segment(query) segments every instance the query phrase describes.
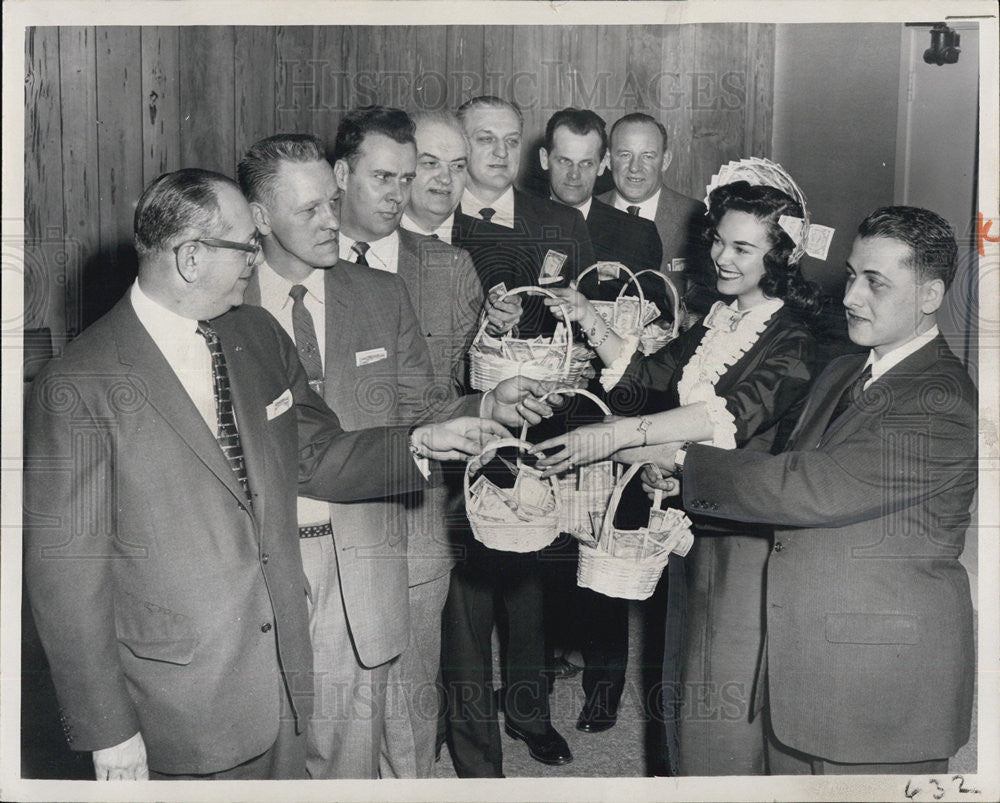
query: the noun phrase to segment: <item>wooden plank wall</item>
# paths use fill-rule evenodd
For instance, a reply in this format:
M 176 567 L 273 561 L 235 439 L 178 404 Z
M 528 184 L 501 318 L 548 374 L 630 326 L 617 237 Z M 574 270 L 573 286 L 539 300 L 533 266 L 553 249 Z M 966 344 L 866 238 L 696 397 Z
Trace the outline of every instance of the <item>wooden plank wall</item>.
M 716 24 L 668 26 L 184 27 L 72 27 L 32 29 L 26 35 L 26 327 L 50 326 L 58 347 L 109 308 L 134 278 L 135 264 L 130 242 L 134 205 L 143 187 L 161 172 L 196 165 L 233 175 L 240 154 L 257 139 L 281 131 L 310 131 L 331 145 L 342 113 L 360 104 L 383 103 L 411 110 L 454 107 L 475 94 L 493 93 L 515 100 L 524 108 L 527 153 L 521 183 L 538 188 L 537 146 L 549 115 L 570 104 L 594 109 L 610 123 L 632 110 L 650 113 L 666 125 L 674 155 L 666 177 L 669 184 L 700 199 L 709 178 L 721 163 L 748 155 L 770 156 L 775 32 L 770 25 Z

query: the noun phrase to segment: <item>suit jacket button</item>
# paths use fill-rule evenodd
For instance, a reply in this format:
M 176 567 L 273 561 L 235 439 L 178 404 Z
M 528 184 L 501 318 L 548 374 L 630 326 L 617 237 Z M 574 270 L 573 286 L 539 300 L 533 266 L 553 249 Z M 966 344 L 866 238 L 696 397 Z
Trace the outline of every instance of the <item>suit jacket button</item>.
M 269 632 L 272 628 L 272 624 L 268 622 L 262 625 L 260 629 L 261 629 L 261 632 L 265 633 Z
M 261 557 L 261 561 L 263 564 L 267 564 L 269 560 L 269 554 L 267 553 L 263 553 Z
M 776 541 L 774 545 L 774 551 L 776 552 L 780 552 L 784 549 L 782 542 L 778 541 Z
M 719 505 L 717 504 L 719 503 L 711 502 L 709 506 L 712 511 L 714 511 L 718 510 Z

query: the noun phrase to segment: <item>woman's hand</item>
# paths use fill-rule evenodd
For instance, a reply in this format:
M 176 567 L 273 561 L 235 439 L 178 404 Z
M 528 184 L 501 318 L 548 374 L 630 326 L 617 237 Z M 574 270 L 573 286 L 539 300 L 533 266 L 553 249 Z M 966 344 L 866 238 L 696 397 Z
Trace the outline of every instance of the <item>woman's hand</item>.
M 585 329 L 592 326 L 597 316 L 596 311 L 586 297 L 576 290 L 569 288 L 552 288 L 551 292 L 561 300 L 557 300 L 547 297 L 542 300 L 556 318 L 560 320 L 576 321 Z
M 531 451 L 539 457 L 537 467 L 544 469 L 543 477 L 557 475 L 580 465 L 585 465 L 607 459 L 618 449 L 628 445 L 630 428 L 628 423 L 635 420 L 610 417 L 600 423 L 580 427 L 574 430 L 535 445 Z M 545 455 L 544 451 L 563 447 L 552 455 Z

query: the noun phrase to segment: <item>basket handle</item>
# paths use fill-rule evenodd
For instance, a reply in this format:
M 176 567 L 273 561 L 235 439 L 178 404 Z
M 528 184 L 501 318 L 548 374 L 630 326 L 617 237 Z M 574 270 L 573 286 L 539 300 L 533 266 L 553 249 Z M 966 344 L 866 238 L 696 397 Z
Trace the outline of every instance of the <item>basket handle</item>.
M 592 401 L 597 405 L 604 415 L 611 415 L 611 410 L 606 403 L 593 393 L 583 388 L 574 388 L 568 387 L 547 392 L 539 399 L 543 401 L 552 395 L 578 395 L 586 397 Z M 523 441 L 526 437 L 528 425 L 526 420 L 522 425 L 520 437 Z M 621 475 L 621 464 L 615 461 L 614 468 L 616 479 Z M 518 457 L 518 465 L 521 465 L 520 454 Z
M 566 350 L 563 363 L 562 376 L 567 377 L 569 376 L 573 342 L 572 337 L 572 328 L 567 315 L 569 308 L 568 304 L 546 288 L 534 285 L 525 285 L 508 290 L 496 300 L 501 301 L 510 296 L 522 293 L 545 295 L 557 301 L 563 308 L 564 316 L 568 320 L 564 321 L 567 335 L 566 344 Z M 478 343 L 484 334 L 488 321 L 485 310 L 481 313 L 481 322 L 478 330 L 473 340 L 473 344 Z
M 617 483 L 612 493 L 602 524 L 602 539 L 610 538 L 613 521 L 624 489 L 638 471 L 646 465 L 652 466 L 662 478 L 662 473 L 657 465 L 648 461 L 633 463 Z M 657 487 L 654 492 L 653 507 L 661 509 L 663 500 L 663 491 Z
M 635 273 L 623 263 L 615 263 L 628 274 L 628 279 L 619 291 L 618 298 L 621 298 L 630 284 L 634 284 L 637 289 L 640 302 L 640 314 L 645 301 L 644 293 L 637 280 L 637 274 Z M 601 263 L 600 261 L 590 266 L 577 276 L 575 280 L 574 287 L 579 288 L 582 278 L 591 271 L 596 269 Z
M 673 284 L 661 271 L 650 269 L 645 269 L 637 273 L 636 277 L 646 274 L 653 274 L 662 280 L 667 289 L 672 301 L 673 307 L 673 321 L 671 335 L 672 339 L 677 337 L 680 323 L 680 301 L 678 292 Z
M 492 442 L 485 447 L 474 459 L 467 461 L 463 475 L 464 500 L 467 505 L 470 500 L 470 474 L 469 467 L 473 461 L 481 457 L 490 451 L 495 451 L 505 447 L 518 446 L 521 451 L 528 451 L 532 447 L 531 443 L 519 438 L 504 438 Z M 557 509 L 560 503 L 558 490 L 554 477 L 547 477 L 548 480 L 555 493 Z M 518 466 L 520 466 L 520 457 Z

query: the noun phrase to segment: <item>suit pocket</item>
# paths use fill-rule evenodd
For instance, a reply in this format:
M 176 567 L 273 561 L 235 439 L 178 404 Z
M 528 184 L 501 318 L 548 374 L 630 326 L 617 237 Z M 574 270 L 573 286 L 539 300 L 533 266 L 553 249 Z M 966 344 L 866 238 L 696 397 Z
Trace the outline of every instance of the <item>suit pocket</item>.
M 826 614 L 826 640 L 831 643 L 878 644 L 917 644 L 919 640 L 919 617 L 906 614 L 846 613 L 844 614 Z
M 116 600 L 115 612 L 118 641 L 129 649 L 136 657 L 186 666 L 191 662 L 200 640 L 192 619 L 187 617 L 123 591 Z

